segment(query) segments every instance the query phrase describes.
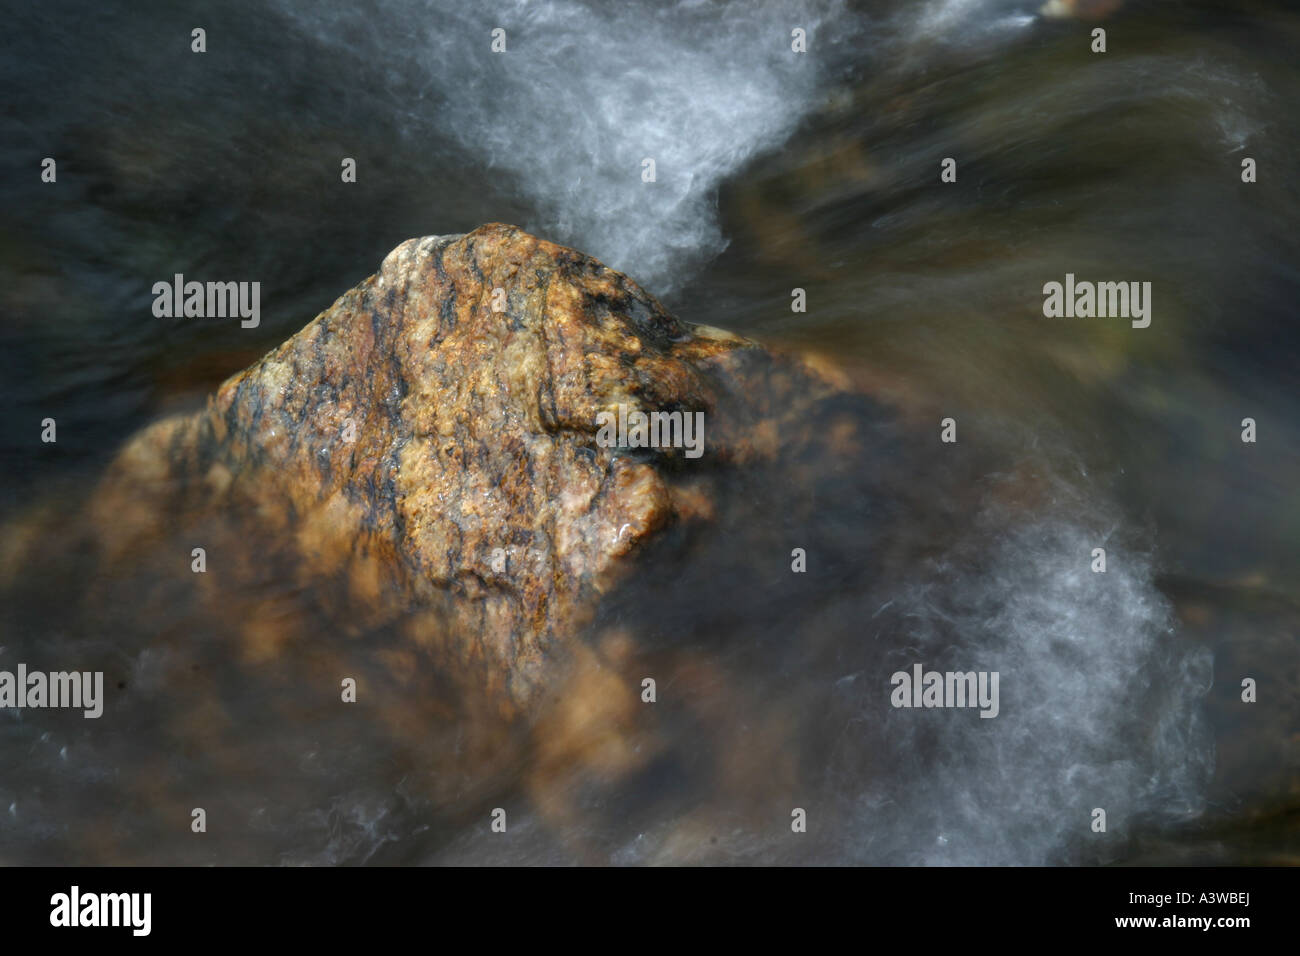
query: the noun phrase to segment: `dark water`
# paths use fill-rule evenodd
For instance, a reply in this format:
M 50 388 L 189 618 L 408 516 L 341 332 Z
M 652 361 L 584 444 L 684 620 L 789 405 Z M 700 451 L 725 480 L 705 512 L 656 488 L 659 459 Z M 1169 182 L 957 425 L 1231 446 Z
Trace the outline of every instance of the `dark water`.
M 407 238 L 505 220 L 582 249 L 637 278 L 682 318 L 825 354 L 898 410 L 915 435 L 937 436 L 940 418 L 956 418 L 960 440 L 944 458 L 919 439 L 881 444 L 882 484 L 846 474 L 823 481 L 808 586 L 792 593 L 786 568 L 716 544 L 683 568 L 664 560 L 602 610 L 602 626 L 654 619 L 641 654 L 670 656 L 700 705 L 655 728 L 666 754 L 627 781 L 570 785 L 560 757 L 528 754 L 573 800 L 561 826 L 520 774 L 430 792 L 416 782 L 459 731 L 431 729 L 426 747 L 386 752 L 330 718 L 247 742 L 233 781 L 195 756 L 157 762 L 156 712 L 133 703 L 98 725 L 45 712 L 5 713 L 0 786 L 0 852 L 6 860 L 78 859 L 93 852 L 68 834 L 72 820 L 109 802 L 129 858 L 194 862 L 823 861 L 908 863 L 1295 862 L 1300 851 L 1299 483 L 1296 126 L 1300 16 L 1283 3 L 1131 2 L 1106 21 L 1108 53 L 1090 53 L 1089 24 L 1038 17 L 1035 2 L 460 4 L 383 0 L 346 7 L 265 0 L 193 12 L 173 3 L 27 5 L 8 12 L 4 46 L 0 390 L 5 520 L 45 507 L 72 511 L 123 438 L 163 413 L 196 406 L 215 385 L 299 328 Z M 6 600 L 0 662 L 66 667 L 102 657 L 142 688 L 181 636 L 210 633 L 181 619 L 132 620 L 127 593 L 113 622 L 60 617 L 93 572 L 52 556 L 40 588 Z M 916 660 L 998 670 L 1024 689 L 993 722 L 890 710 L 887 674 Z M 147 768 L 180 778 L 242 828 L 224 851 L 193 851 L 149 824 Z M 262 324 L 153 318 L 151 286 L 174 275 L 262 282 Z M 1044 318 L 1042 285 L 1065 276 L 1153 283 L 1153 322 Z M 1080 821 L 1094 805 L 1111 807 L 1115 839 L 1099 848 Z M 788 806 L 820 807 L 805 844 L 788 843 Z M 509 845 L 486 832 L 486 809 L 518 805 Z M 785 491 L 737 482 L 736 498 L 780 511 Z M 269 581 L 284 615 L 311 615 L 285 582 Z M 256 727 L 256 704 L 234 695 L 225 716 Z M 1260 681 L 1259 703 L 1239 702 L 1242 677 Z M 772 784 L 747 803 L 740 797 L 767 768 Z M 809 54 L 790 53 L 792 28 L 808 30 Z M 939 162 L 957 158 L 957 183 L 938 183 Z M 1108 574 L 1091 575 L 1088 555 L 1106 547 Z M 507 29 L 507 54 L 488 52 L 493 27 Z M 57 185 L 38 178 L 44 156 L 58 159 Z M 339 182 L 343 156 L 358 160 L 358 182 Z M 58 420 L 58 444 L 39 441 L 43 418 Z M 208 53 L 189 52 L 194 26 L 207 29 Z M 656 158 L 657 183 L 640 182 L 642 158 Z M 791 312 L 791 289 L 807 290 L 807 312 Z M 1244 157 L 1257 162 L 1258 183 L 1240 181 Z M 801 544 L 775 528 L 773 554 Z M 1257 421 L 1258 442 L 1240 441 L 1244 417 Z M 219 656 L 218 624 L 204 653 Z

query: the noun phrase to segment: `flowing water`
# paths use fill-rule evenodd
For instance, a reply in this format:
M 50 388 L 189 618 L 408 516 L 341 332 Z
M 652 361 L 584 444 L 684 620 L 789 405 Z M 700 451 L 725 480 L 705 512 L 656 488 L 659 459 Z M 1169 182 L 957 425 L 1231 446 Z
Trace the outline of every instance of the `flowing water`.
M 197 857 L 150 830 L 160 860 L 289 862 L 820 861 L 881 863 L 1296 862 L 1300 857 L 1300 499 L 1300 389 L 1296 389 L 1300 197 L 1295 180 L 1300 15 L 1283 2 L 1128 2 L 1099 24 L 1039 16 L 1038 3 L 995 0 L 669 2 L 377 0 L 345 5 L 241 0 L 195 14 L 174 3 L 53 3 L 10 10 L 0 63 L 4 84 L 0 316 L 4 519 L 44 506 L 72 510 L 124 438 L 161 414 L 186 409 L 365 277 L 400 240 L 505 220 L 587 252 L 634 277 L 680 317 L 828 356 L 938 447 L 940 419 L 955 418 L 959 442 L 941 456 L 917 441 L 881 445 L 883 484 L 837 476 L 811 542 L 773 535 L 774 554 L 801 544 L 823 558 L 805 592 L 789 593 L 788 557 L 770 567 L 718 543 L 683 569 L 663 561 L 602 609 L 602 624 L 655 620 L 642 641 L 700 664 L 679 671 L 703 703 L 662 730 L 669 755 L 632 780 L 577 799 L 562 820 L 520 797 L 509 844 L 487 831 L 485 812 L 530 785 L 507 777 L 448 808 L 358 739 L 327 760 L 319 743 L 344 725 L 254 745 L 241 793 L 208 798 L 249 824 L 255 836 Z M 13 862 L 84 858 L 68 822 L 115 798 L 114 786 L 154 762 L 147 712 L 105 730 L 32 712 L 5 711 L 0 746 L 0 855 Z M 38 590 L 4 608 L 0 667 L 94 649 L 142 688 L 159 653 L 138 639 L 207 625 L 181 620 L 64 623 L 55 606 L 81 593 L 85 568 L 53 557 Z M 996 721 L 890 708 L 888 675 L 911 666 L 1002 671 L 1004 705 Z M 151 286 L 175 274 L 262 282 L 261 326 L 153 317 Z M 1069 274 L 1091 281 L 1150 281 L 1152 320 L 1043 317 L 1043 285 Z M 780 513 L 783 490 L 738 482 L 734 494 Z M 789 842 L 789 806 L 819 807 L 804 843 Z M 774 764 L 769 804 L 739 801 L 743 785 Z M 113 819 L 129 833 L 150 788 L 139 782 Z M 1087 827 L 1098 805 L 1115 821 L 1104 844 Z M 722 730 L 732 693 L 742 693 L 748 718 Z M 894 567 L 871 559 L 888 520 Z M 59 159 L 57 186 L 39 180 L 44 156 Z M 339 183 L 343 156 L 357 159 L 358 182 Z M 43 418 L 58 420 L 58 444 L 39 442 Z M 190 53 L 191 28 L 206 29 L 208 53 Z M 1259 703 L 1241 703 L 1244 677 L 1259 681 Z M 1094 547 L 1107 549 L 1106 575 L 1089 570 Z M 284 582 L 284 613 L 308 615 Z M 1090 51 L 1095 25 L 1107 29 L 1107 53 Z M 956 183 L 939 182 L 944 158 L 957 159 Z M 507 52 L 489 52 L 495 27 L 506 29 Z M 1257 421 L 1258 442 L 1241 442 L 1243 418 Z M 791 52 L 793 29 L 806 30 L 808 53 Z M 1242 182 L 1242 159 L 1256 161 L 1258 182 Z M 754 823 L 780 804 L 774 829 Z

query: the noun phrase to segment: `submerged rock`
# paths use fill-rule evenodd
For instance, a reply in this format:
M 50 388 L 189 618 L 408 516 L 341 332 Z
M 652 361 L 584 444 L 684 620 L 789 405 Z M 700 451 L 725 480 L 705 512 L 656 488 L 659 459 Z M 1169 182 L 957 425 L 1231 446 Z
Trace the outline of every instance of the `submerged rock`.
M 734 335 L 676 320 L 636 284 L 593 259 L 500 224 L 461 236 L 414 239 L 395 249 L 379 270 L 263 359 L 226 381 L 200 410 L 160 420 L 129 440 L 94 486 L 5 529 L 0 548 L 8 650 L 34 667 L 104 671 L 104 718 L 43 731 L 14 773 L 24 787 L 0 794 L 28 814 L 18 842 L 0 853 L 47 862 L 296 862 L 482 860 L 485 848 L 458 844 L 498 806 L 541 822 L 546 858 L 608 861 L 628 826 L 656 826 L 672 846 L 729 813 L 770 815 L 763 786 L 793 794 L 801 752 L 793 743 L 808 675 L 779 687 L 802 660 L 845 632 L 822 617 L 832 593 L 853 593 L 871 558 L 886 562 L 870 489 L 892 443 L 885 415 L 817 360 L 777 354 Z M 666 779 L 678 779 L 690 814 L 645 800 Z M 637 441 L 638 415 L 665 416 L 658 443 Z M 191 838 L 193 809 L 203 808 L 220 841 Z M 608 805 L 598 837 L 580 808 Z M 634 858 L 681 858 L 679 851 L 634 847 Z M 629 806 L 641 806 L 645 822 L 628 823 Z M 68 792 L 68 805 L 33 795 Z
M 406 241 L 367 279 L 278 348 L 224 383 L 200 410 L 159 420 L 128 442 L 89 493 L 77 489 L 4 529 L 0 544 L 7 650 L 34 668 L 104 671 L 104 716 L 92 725 L 49 711 L 15 775 L 25 786 L 0 795 L 28 814 L 19 840 L 0 845 L 4 858 L 72 862 L 324 862 L 425 859 L 518 794 L 564 843 L 563 858 L 587 858 L 592 844 L 571 824 L 585 793 L 634 785 L 635 776 L 707 726 L 712 745 L 737 751 L 720 769 L 742 794 L 758 779 L 785 786 L 794 771 L 784 729 L 754 739 L 753 726 L 781 727 L 795 705 L 754 699 L 707 653 L 716 641 L 780 668 L 781 647 L 805 650 L 832 633 L 793 642 L 774 605 L 799 614 L 845 582 L 846 557 L 863 546 L 863 473 L 880 440 L 863 429 L 884 418 L 818 361 L 778 355 L 729 333 L 676 320 L 631 280 L 588 257 L 496 223 L 467 234 Z M 637 415 L 665 414 L 658 446 L 634 447 Z M 791 553 L 816 541 L 816 576 L 791 573 Z M 195 807 L 220 826 L 220 842 L 190 837 Z M 672 707 L 648 706 L 645 679 L 674 688 Z M 81 788 L 66 790 L 70 751 Z M 67 792 L 67 804 L 34 795 Z
M 319 585 L 326 611 L 353 632 L 397 621 L 443 672 L 510 713 L 527 706 L 545 680 L 544 665 L 589 619 L 596 600 L 624 574 L 642 543 L 673 523 L 696 520 L 716 509 L 718 468 L 742 467 L 804 442 L 811 406 L 838 391 L 828 379 L 796 359 L 780 359 L 734 335 L 677 321 L 630 280 L 587 257 L 503 225 L 487 225 L 467 235 L 409 240 L 390 253 L 379 270 L 278 348 L 222 385 L 201 413 L 160 421 L 129 442 L 89 504 L 99 550 L 111 565 L 139 559 L 140 545 L 160 542 L 182 521 L 207 565 L 213 613 L 273 567 L 306 586 Z M 597 439 L 603 413 L 622 421 L 639 413 L 667 412 L 703 421 L 702 448 L 604 447 Z M 244 639 L 251 657 L 270 656 L 265 627 L 252 620 Z M 195 581 L 186 550 L 152 573 Z
M 740 337 L 676 320 L 631 280 L 576 252 L 495 223 L 466 235 L 410 240 L 391 252 L 379 270 L 263 359 L 225 382 L 200 410 L 159 420 L 127 443 L 78 510 L 46 509 L 7 529 L 0 547 L 0 576 L 24 601 L 6 601 L 4 629 L 33 666 L 104 670 L 108 701 L 89 738 L 79 724 L 42 736 L 20 769 L 28 789 L 3 796 L 24 807 L 65 780 L 70 739 L 84 784 L 74 800 L 104 808 L 107 820 L 44 804 L 10 856 L 69 862 L 342 862 L 483 859 L 483 847 L 456 849 L 496 805 L 546 822 L 544 845 L 560 859 L 608 859 L 629 825 L 620 806 L 641 806 L 673 846 L 720 813 L 770 813 L 754 783 L 792 791 L 799 754 L 790 744 L 804 685 L 762 690 L 843 632 L 817 616 L 828 595 L 853 591 L 877 540 L 869 475 L 890 464 L 887 418 L 818 360 L 779 355 Z M 675 777 L 704 820 L 661 816 L 640 773 Z M 659 447 L 632 447 L 637 416 L 658 413 L 703 427 L 660 435 Z M 591 798 L 612 807 L 598 838 L 577 816 Z M 190 838 L 195 807 L 220 826 L 220 842 Z M 811 575 L 791 572 L 794 552 L 816 547 Z M 681 858 L 677 851 L 636 848 L 635 858 Z M 731 755 L 699 764 L 696 745 Z M 673 703 L 651 706 L 650 679 Z

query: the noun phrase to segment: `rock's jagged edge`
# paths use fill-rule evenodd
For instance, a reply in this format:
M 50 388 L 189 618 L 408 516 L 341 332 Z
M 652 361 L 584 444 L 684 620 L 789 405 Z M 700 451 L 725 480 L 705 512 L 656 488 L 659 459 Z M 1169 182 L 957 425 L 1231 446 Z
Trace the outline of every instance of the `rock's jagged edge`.
M 144 543 L 158 540 L 178 516 L 208 515 L 191 534 L 225 570 L 209 599 L 217 612 L 232 585 L 247 590 L 277 573 L 317 587 L 351 633 L 394 624 L 462 686 L 496 701 L 506 715 L 527 707 L 545 681 L 545 665 L 587 621 L 600 595 L 626 571 L 632 551 L 672 522 L 707 518 L 718 501 L 720 472 L 783 455 L 797 471 L 801 441 L 839 441 L 828 419 L 842 384 L 798 359 L 781 357 L 728 333 L 677 321 L 631 280 L 586 256 L 497 223 L 464 234 L 405 241 L 385 259 L 379 271 L 250 368 L 226 381 L 199 414 L 160 421 L 132 439 L 110 469 L 91 502 L 101 555 L 118 564 L 141 558 Z M 705 412 L 704 455 L 689 461 L 680 452 L 602 448 L 595 442 L 597 413 L 623 404 L 634 410 Z M 260 659 L 277 651 L 264 629 L 250 627 L 244 652 Z M 494 290 L 504 290 L 504 310 L 494 311 Z

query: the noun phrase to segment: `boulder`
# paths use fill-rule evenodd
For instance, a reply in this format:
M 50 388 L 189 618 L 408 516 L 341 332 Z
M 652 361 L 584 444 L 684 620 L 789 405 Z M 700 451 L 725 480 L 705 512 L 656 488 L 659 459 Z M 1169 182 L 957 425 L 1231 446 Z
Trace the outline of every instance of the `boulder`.
M 386 257 L 378 273 L 347 293 L 288 341 L 222 385 L 200 413 L 162 420 L 135 437 L 116 459 L 89 504 L 97 551 L 109 566 L 160 558 L 158 544 L 182 526 L 203 554 L 212 614 L 272 571 L 319 591 L 326 615 L 354 634 L 397 623 L 433 666 L 509 714 L 526 709 L 546 682 L 546 667 L 591 617 L 596 601 L 628 571 L 645 542 L 672 525 L 706 519 L 715 509 L 723 471 L 751 466 L 808 441 L 809 411 L 840 385 L 802 360 L 779 358 L 735 335 L 678 321 L 632 281 L 584 255 L 494 223 L 466 234 L 406 241 Z M 625 418 L 640 413 L 702 414 L 703 441 L 694 458 L 681 447 L 621 447 L 598 441 L 601 413 Z M 150 575 L 195 583 L 190 551 L 179 544 Z M 254 613 L 242 639 L 251 658 L 273 655 L 274 639 Z
M 0 544 L 6 654 L 35 668 L 103 671 L 106 698 L 98 721 L 55 711 L 36 712 L 10 790 L 0 789 L 21 823 L 4 851 L 12 861 L 201 864 L 815 859 L 835 852 L 836 831 L 788 845 L 790 811 L 811 799 L 808 780 L 870 779 L 884 727 L 862 721 L 862 707 L 888 704 L 855 688 L 888 684 L 893 599 L 972 508 L 971 454 L 904 426 L 821 359 L 792 355 L 674 317 L 632 281 L 589 257 L 496 223 L 467 234 L 403 242 L 368 279 L 189 413 L 165 417 L 129 440 L 91 489 L 67 493 L 5 529 Z M 637 442 L 626 432 L 638 415 L 702 416 L 701 443 Z M 493 809 L 509 814 L 512 840 L 496 841 L 486 828 Z M 202 808 L 211 838 L 195 838 L 191 819 Z

